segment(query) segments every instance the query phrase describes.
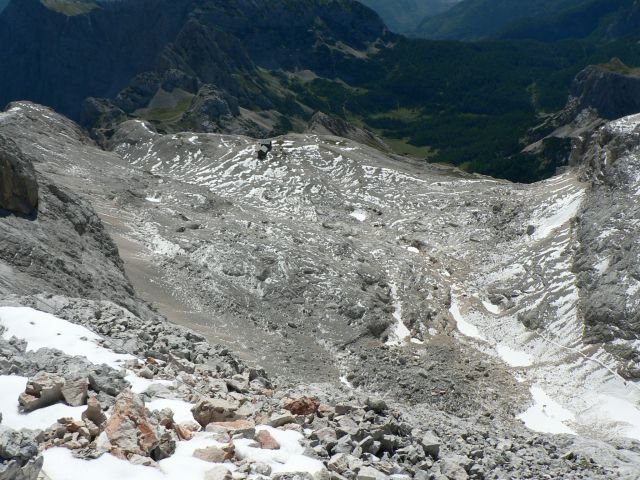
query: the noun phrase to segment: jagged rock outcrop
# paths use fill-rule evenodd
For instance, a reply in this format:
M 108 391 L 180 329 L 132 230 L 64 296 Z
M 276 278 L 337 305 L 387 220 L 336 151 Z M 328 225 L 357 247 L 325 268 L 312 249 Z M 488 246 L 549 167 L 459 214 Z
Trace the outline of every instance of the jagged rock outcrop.
M 0 136 L 0 208 L 25 215 L 31 215 L 38 207 L 38 184 L 33 166 L 28 158 L 21 152 L 16 144 L 7 138 Z
M 522 152 L 539 155 L 559 166 L 567 164 L 571 151 L 571 146 L 574 139 L 587 138 L 608 121 L 640 112 L 640 74 L 615 58 L 606 64 L 589 66 L 576 75 L 571 87 L 569 99 L 564 109 L 546 118 L 542 124 L 530 130 L 527 140 L 529 144 Z
M 640 73 L 628 67 L 618 59 L 615 58 L 605 65 L 592 65 L 579 72 L 573 82 L 569 94 L 577 100 L 572 106 L 577 113 L 587 109 L 594 109 L 600 118 L 612 120 L 640 112 Z
M 572 161 L 582 167 L 584 177 L 591 182 L 591 187 L 578 223 L 580 246 L 575 267 L 580 288 L 580 304 L 585 320 L 585 336 L 588 343 L 604 343 L 610 351 L 624 360 L 619 372 L 627 378 L 635 380 L 640 379 L 640 350 L 637 346 L 640 334 L 640 248 L 634 234 L 640 221 L 640 209 L 638 200 L 640 161 L 640 115 L 635 115 L 612 122 L 587 137 L 576 141 Z
M 346 138 L 354 141 L 386 152 L 390 151 L 389 146 L 384 143 L 384 141 L 368 130 L 359 128 L 340 118 L 334 115 L 327 114 L 323 112 L 317 112 L 311 119 L 306 130 L 310 133 L 321 135 L 331 135 Z

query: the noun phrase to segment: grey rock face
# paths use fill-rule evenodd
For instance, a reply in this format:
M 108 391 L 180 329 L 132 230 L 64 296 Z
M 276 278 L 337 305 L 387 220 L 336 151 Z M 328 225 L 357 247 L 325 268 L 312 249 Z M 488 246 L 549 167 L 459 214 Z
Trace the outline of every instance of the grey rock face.
M 579 112 L 588 108 L 594 108 L 601 118 L 612 120 L 640 112 L 640 77 L 632 73 L 630 68 L 617 59 L 615 59 L 605 66 L 589 66 L 577 75 L 572 85 L 570 94 L 579 100 L 575 109 Z
M 640 339 L 640 265 L 637 260 L 640 255 L 640 248 L 634 238 L 634 227 L 640 220 L 640 208 L 638 204 L 638 172 L 640 168 L 640 117 L 632 116 L 611 123 L 576 145 L 576 159 L 580 151 L 583 164 L 583 174 L 593 184 L 578 223 L 580 247 L 574 267 L 576 271 L 580 288 L 580 306 L 585 319 L 585 336 L 588 343 L 604 343 L 609 351 L 622 360 L 621 373 L 630 379 L 640 379 L 640 352 L 634 341 Z
M 31 214 L 38 208 L 38 185 L 32 163 L 19 149 L 17 145 L 7 138 L 0 136 L 0 209 L 3 209 L 27 215 Z

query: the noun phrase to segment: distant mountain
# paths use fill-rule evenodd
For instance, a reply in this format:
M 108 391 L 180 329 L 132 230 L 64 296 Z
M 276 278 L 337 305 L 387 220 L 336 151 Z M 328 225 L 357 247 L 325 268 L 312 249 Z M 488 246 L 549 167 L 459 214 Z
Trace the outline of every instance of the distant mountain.
M 500 38 L 515 39 L 530 39 L 547 42 L 573 38 L 590 38 L 596 41 L 605 41 L 636 34 L 640 31 L 640 3 L 634 0 L 589 0 L 588 2 L 566 9 L 556 14 L 540 17 L 523 19 L 510 25 L 500 34 Z
M 240 0 L 158 0 L 103 2 L 99 6 L 88 0 L 13 0 L 0 16 L 0 64 L 9 75 L 0 75 L 0 104 L 17 99 L 27 99 L 46 104 L 75 119 L 80 118 L 82 101 L 87 97 L 119 98 L 116 105 L 127 114 L 148 106 L 158 93 L 155 116 L 164 116 L 192 99 L 203 85 L 213 85 L 236 98 L 239 106 L 251 109 L 275 109 L 272 81 L 257 69 L 313 70 L 317 75 L 349 81 L 353 68 L 344 66 L 348 61 L 366 53 L 371 44 L 389 33 L 374 11 L 352 0 L 315 0 L 255 2 Z M 179 91 L 170 98 L 163 94 Z
M 420 37 L 437 39 L 475 40 L 494 36 L 515 22 L 527 18 L 534 18 L 547 17 L 561 12 L 569 8 L 589 3 L 589 0 L 464 0 L 443 13 L 438 15 L 426 18 L 416 28 L 415 34 Z M 612 0 L 613 4 L 617 0 Z
M 359 0 L 364 4 L 376 11 L 391 30 L 398 33 L 406 33 L 415 30 L 419 24 L 423 19 L 437 15 L 449 9 L 462 0 Z

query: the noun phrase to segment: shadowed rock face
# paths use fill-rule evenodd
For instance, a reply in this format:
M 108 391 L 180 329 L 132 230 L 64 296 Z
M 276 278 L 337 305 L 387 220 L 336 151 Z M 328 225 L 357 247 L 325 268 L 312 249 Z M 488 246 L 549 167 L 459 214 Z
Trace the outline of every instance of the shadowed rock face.
M 15 143 L 8 139 L 0 136 L 0 208 L 25 215 L 29 215 L 37 209 L 38 203 L 38 185 L 33 167 L 30 161 L 24 156 Z
M 170 93 L 177 88 L 184 94 L 195 95 L 203 84 L 211 84 L 240 100 L 247 107 L 274 108 L 268 97 L 269 86 L 256 74 L 256 66 L 268 69 L 311 69 L 328 78 L 339 76 L 347 82 L 355 72 L 343 59 L 353 58 L 349 52 L 366 50 L 372 43 L 388 34 L 384 25 L 374 12 L 352 0 L 320 0 L 255 2 L 247 0 L 157 0 L 104 2 L 84 14 L 70 16 L 48 9 L 38 0 L 12 1 L 0 15 L 0 62 L 5 70 L 14 73 L 0 77 L 0 105 L 15 100 L 27 99 L 46 104 L 76 119 L 80 117 L 82 101 L 88 97 L 110 98 L 122 110 L 130 112 L 147 106 L 157 92 Z
M 598 66 L 589 66 L 576 76 L 571 89 L 571 95 L 579 99 L 576 107 L 578 112 L 588 108 L 594 108 L 601 118 L 611 120 L 637 113 L 640 109 L 640 76 L 622 71 L 614 71 Z M 620 67 L 624 67 L 619 61 Z
M 384 151 L 390 151 L 389 147 L 384 142 L 384 141 L 371 132 L 367 130 L 359 128 L 338 117 L 321 112 L 317 112 L 310 121 L 307 130 L 310 133 L 321 135 L 331 135 L 346 138 L 371 147 Z

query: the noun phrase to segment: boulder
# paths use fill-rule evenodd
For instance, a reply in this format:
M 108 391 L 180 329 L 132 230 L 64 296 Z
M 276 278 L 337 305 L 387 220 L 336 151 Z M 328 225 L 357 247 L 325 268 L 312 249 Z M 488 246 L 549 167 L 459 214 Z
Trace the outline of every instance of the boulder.
M 196 449 L 193 454 L 193 457 L 205 461 L 213 463 L 222 463 L 226 461 L 231 460 L 235 457 L 235 447 L 232 442 L 222 447 L 212 446 L 200 449 Z
M 213 422 L 221 422 L 238 419 L 236 413 L 239 407 L 239 402 L 221 399 L 205 399 L 200 401 L 191 409 L 194 419 L 203 427 L 204 427 Z
M 275 450 L 280 449 L 280 445 L 267 430 L 261 430 L 256 434 L 254 438 L 258 443 L 262 449 Z
M 20 394 L 18 401 L 21 411 L 26 412 L 31 412 L 37 409 L 55 404 L 63 399 L 62 390 L 65 384 L 64 378 L 51 374 L 40 374 L 29 380 L 26 387 L 25 392 Z
M 269 425 L 276 428 L 286 425 L 286 424 L 295 422 L 295 418 L 289 414 L 284 414 L 276 413 L 271 416 L 269 420 Z
M 111 417 L 107 420 L 104 431 L 111 446 L 111 453 L 118 456 L 127 458 L 134 454 L 145 456 L 151 456 L 153 451 L 161 445 L 161 435 L 150 421 L 147 415 L 147 411 L 140 397 L 129 391 L 125 391 L 116 398 Z M 167 447 L 165 440 L 165 450 L 171 450 L 170 446 Z
M 356 480 L 383 480 L 389 478 L 387 475 L 379 471 L 372 467 L 365 466 L 360 469 L 356 477 Z
M 431 432 L 426 432 L 419 441 L 425 453 L 435 459 L 437 459 L 439 455 L 440 449 L 441 441 L 435 434 Z
M 384 414 L 388 410 L 388 406 L 384 400 L 377 398 L 368 398 L 366 401 L 366 407 L 371 410 L 378 414 Z
M 255 422 L 251 420 L 240 419 L 226 422 L 213 422 L 206 427 L 208 432 L 210 428 L 219 431 L 223 431 L 235 437 L 239 436 L 243 438 L 253 438 L 255 434 Z
M 296 399 L 286 399 L 283 403 L 283 407 L 290 412 L 295 415 L 308 415 L 313 414 L 317 412 L 320 405 L 320 403 L 317 399 L 309 397 L 301 397 Z
M 440 469 L 442 474 L 450 480 L 467 480 L 469 477 L 466 468 L 470 467 L 474 462 L 466 457 L 459 455 L 450 455 L 440 460 Z
M 61 391 L 64 401 L 71 406 L 80 406 L 85 404 L 87 400 L 88 390 L 88 380 L 84 377 L 77 377 L 79 378 L 66 379 Z
M 14 142 L 6 138 L 0 136 L 0 208 L 25 215 L 31 215 L 38 207 L 38 184 L 33 166 L 30 160 L 25 156 Z
M 82 413 L 81 417 L 87 426 L 93 437 L 98 436 L 103 430 L 107 420 L 107 418 L 103 411 L 99 402 L 96 397 L 93 395 L 87 399 L 87 409 Z
M 38 441 L 35 433 L 24 431 L 18 432 L 0 425 L 0 480 L 36 480 L 40 473 L 43 463 L 43 457 L 39 455 L 38 448 Z

